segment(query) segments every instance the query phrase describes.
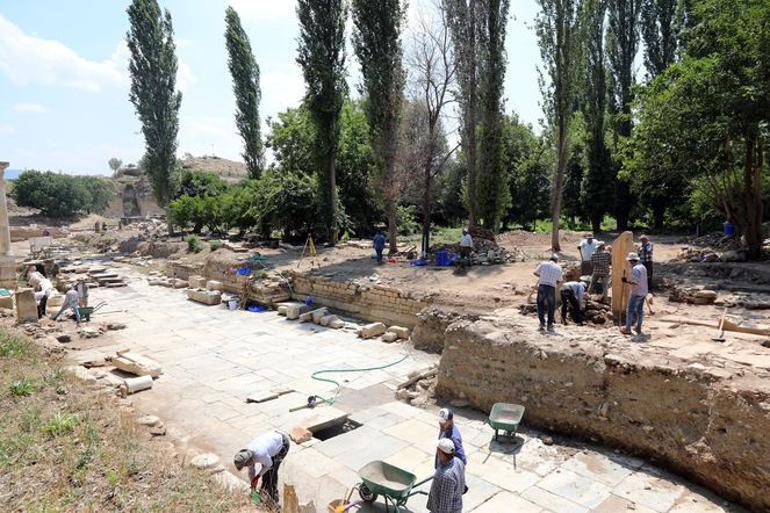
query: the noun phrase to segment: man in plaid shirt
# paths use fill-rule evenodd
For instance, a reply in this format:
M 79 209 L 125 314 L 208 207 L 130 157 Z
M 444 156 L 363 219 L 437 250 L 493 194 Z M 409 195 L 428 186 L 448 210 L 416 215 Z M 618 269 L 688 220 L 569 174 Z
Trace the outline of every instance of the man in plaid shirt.
M 638 249 L 638 253 L 640 261 L 643 264 L 647 271 L 647 276 L 648 290 L 652 290 L 653 272 L 653 245 L 649 240 L 648 236 L 642 235 L 640 238 L 640 244 Z
M 602 302 L 606 302 L 608 290 L 609 276 L 610 272 L 611 254 L 608 250 L 604 242 L 600 242 L 597 250 L 592 257 L 592 264 L 593 270 L 588 290 L 589 292 L 595 292 L 595 288 L 601 282 Z
M 438 460 L 438 464 L 432 482 L 427 504 L 428 510 L 432 513 L 461 513 L 463 505 L 462 496 L 465 490 L 465 468 L 463 462 L 454 455 L 455 446 L 452 440 L 447 438 L 441 438 L 438 443 L 436 455 Z

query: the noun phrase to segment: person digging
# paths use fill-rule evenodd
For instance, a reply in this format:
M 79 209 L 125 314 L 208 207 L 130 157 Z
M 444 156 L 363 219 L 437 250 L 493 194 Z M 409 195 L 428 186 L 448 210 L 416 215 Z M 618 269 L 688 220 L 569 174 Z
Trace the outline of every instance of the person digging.
M 290 446 L 290 440 L 286 434 L 273 431 L 265 433 L 249 443 L 246 449 L 242 449 L 235 454 L 233 461 L 235 467 L 240 472 L 244 467 L 248 467 L 252 495 L 259 485 L 261 499 L 277 505 L 279 500 L 277 487 L 278 479 L 278 471 L 281 463 L 288 453 Z M 261 467 L 258 473 L 256 469 L 258 463 Z

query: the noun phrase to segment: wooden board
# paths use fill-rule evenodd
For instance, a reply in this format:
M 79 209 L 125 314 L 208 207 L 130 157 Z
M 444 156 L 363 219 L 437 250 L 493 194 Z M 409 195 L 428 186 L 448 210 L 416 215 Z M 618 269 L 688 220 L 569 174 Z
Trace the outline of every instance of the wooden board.
M 770 336 L 770 329 L 746 327 L 739 325 L 725 318 L 723 326 L 724 331 Z M 719 330 L 720 320 L 708 321 L 697 320 L 681 317 L 669 317 L 661 319 L 662 322 L 700 326 L 711 327 L 718 331 Z
M 619 235 L 612 243 L 611 261 L 612 265 L 611 272 L 611 278 L 612 290 L 611 297 L 612 301 L 611 304 L 613 316 L 616 324 L 620 323 L 628 304 L 628 299 L 630 295 L 630 287 L 622 282 L 622 278 L 624 275 L 630 279 L 631 273 L 631 267 L 629 263 L 626 259 L 629 252 L 634 252 L 633 232 L 627 231 Z

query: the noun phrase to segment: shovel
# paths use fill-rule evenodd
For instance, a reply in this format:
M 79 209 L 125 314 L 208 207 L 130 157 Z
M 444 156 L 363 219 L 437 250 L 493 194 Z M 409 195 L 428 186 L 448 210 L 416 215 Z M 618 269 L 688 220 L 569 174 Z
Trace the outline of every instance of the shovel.
M 725 308 L 721 317 L 719 328 L 719 332 L 717 337 L 712 337 L 712 340 L 718 342 L 723 342 L 727 339 L 724 338 L 724 326 L 727 309 L 728 308 Z

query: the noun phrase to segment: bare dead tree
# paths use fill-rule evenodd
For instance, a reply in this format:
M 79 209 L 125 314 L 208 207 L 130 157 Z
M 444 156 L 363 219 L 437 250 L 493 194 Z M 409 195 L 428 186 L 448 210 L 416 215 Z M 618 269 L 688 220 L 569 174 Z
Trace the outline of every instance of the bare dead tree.
M 455 77 L 455 61 L 453 53 L 453 46 L 446 13 L 443 2 L 435 1 L 433 8 L 435 14 L 420 17 L 418 29 L 412 34 L 412 40 L 406 59 L 409 76 L 409 97 L 414 106 L 414 112 L 411 123 L 418 123 L 417 132 L 422 132 L 421 144 L 413 145 L 410 150 L 414 166 L 420 170 L 422 185 L 422 253 L 426 254 L 430 246 L 430 231 L 434 180 L 442 171 L 447 161 L 458 148 L 459 143 L 450 149 L 447 144 L 447 136 L 442 120 L 446 117 L 445 108 L 454 101 L 452 93 Z

